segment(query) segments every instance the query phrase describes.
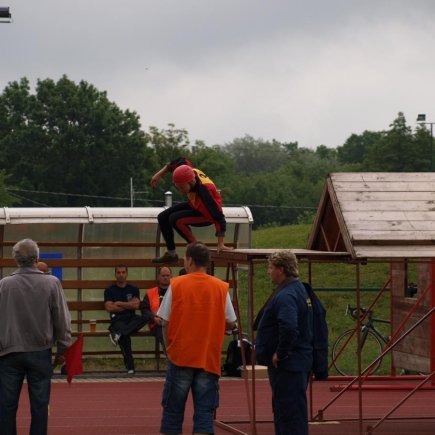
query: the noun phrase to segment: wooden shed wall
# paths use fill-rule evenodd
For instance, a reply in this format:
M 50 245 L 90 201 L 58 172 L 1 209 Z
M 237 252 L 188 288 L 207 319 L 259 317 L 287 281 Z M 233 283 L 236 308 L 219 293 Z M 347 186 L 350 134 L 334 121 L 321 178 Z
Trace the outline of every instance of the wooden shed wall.
M 408 336 L 402 341 L 397 346 L 393 352 L 394 366 L 411 371 L 416 371 L 426 373 L 430 372 L 430 361 L 431 357 L 432 341 L 435 337 L 431 330 L 431 321 L 428 319 L 421 324 Z M 406 263 L 391 263 L 391 276 L 392 332 L 396 331 L 402 322 L 416 303 L 417 299 L 427 287 L 431 284 L 432 274 L 432 267 L 430 263 L 422 263 L 418 265 L 418 279 L 417 286 L 418 290 L 416 298 L 410 298 L 405 296 L 406 277 Z M 417 307 L 401 331 L 399 336 L 413 325 L 429 311 L 431 304 L 431 299 L 429 294 L 425 299 L 423 304 Z

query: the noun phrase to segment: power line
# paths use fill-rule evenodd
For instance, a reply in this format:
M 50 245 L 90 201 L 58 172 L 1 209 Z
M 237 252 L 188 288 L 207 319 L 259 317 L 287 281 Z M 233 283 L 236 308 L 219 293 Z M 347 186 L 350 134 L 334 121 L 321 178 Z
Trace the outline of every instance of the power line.
M 41 194 L 61 196 L 77 197 L 101 199 L 126 201 L 131 201 L 131 197 L 106 196 L 98 195 L 93 195 L 73 193 L 56 192 L 26 189 L 6 188 L 7 191 L 12 192 L 21 192 Z M 317 210 L 317 207 L 313 206 L 298 206 L 276 205 L 252 204 L 239 204 L 225 203 L 225 206 L 235 206 L 237 207 L 244 206 L 252 208 L 277 209 L 286 209 Z M 135 198 L 135 201 L 158 203 L 164 204 L 165 200 L 159 200 Z M 38 205 L 49 207 L 49 205 L 40 203 L 21 196 L 16 193 L 11 193 L 18 197 L 34 203 Z
M 11 196 L 22 200 L 27 201 L 36 205 L 47 207 L 51 207 L 47 204 L 46 204 L 33 200 L 17 194 L 15 193 L 11 193 Z
M 115 200 L 128 201 L 131 199 L 127 197 L 107 196 L 72 193 L 56 192 L 36 190 L 24 189 L 10 188 L 6 188 L 7 191 L 12 192 L 21 192 L 41 194 L 61 196 L 78 197 L 91 198 L 102 199 Z M 144 199 L 138 198 L 137 201 L 150 202 L 158 202 L 162 203 L 165 200 L 158 200 Z
M 79 194 L 74 193 L 74 194 L 69 193 L 57 192 L 44 191 L 36 190 L 21 189 L 11 188 L 6 188 L 7 191 L 26 192 L 30 193 L 47 194 L 62 196 L 86 197 L 92 198 L 111 199 L 124 200 L 128 200 L 129 198 L 122 197 L 102 196 L 95 195 Z

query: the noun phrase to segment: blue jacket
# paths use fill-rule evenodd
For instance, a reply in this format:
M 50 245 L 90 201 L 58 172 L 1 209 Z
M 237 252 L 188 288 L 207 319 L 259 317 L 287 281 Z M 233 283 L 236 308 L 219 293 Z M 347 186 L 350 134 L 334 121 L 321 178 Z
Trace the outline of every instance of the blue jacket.
M 255 349 L 256 361 L 260 364 L 268 366 L 272 365 L 272 356 L 276 351 L 279 361 L 279 367 L 287 370 L 308 372 L 312 369 L 313 357 L 313 348 L 312 344 L 313 338 L 313 314 L 308 294 L 301 281 L 293 278 L 289 278 L 275 290 L 273 295 L 266 307 L 259 323 L 255 343 Z

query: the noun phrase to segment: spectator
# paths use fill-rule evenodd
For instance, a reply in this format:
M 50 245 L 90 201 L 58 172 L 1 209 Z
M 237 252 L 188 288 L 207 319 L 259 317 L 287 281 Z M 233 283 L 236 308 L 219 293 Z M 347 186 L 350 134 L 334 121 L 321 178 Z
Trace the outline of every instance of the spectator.
M 127 282 L 128 272 L 128 267 L 125 265 L 118 265 L 115 269 L 115 283 L 110 287 L 105 289 L 104 296 L 104 304 L 105 308 L 110 314 L 111 322 L 109 328 L 110 333 L 109 337 L 113 345 L 120 347 L 128 374 L 135 374 L 135 368 L 131 343 L 131 334 L 141 329 L 147 322 L 143 317 L 135 314 L 135 310 L 140 308 L 140 298 L 139 289 Z
M 224 244 L 224 238 L 226 230 L 226 221 L 222 209 L 222 200 L 220 195 L 211 179 L 200 170 L 192 167 L 190 161 L 185 158 L 181 157 L 164 166 L 152 177 L 150 183 L 152 187 L 156 187 L 161 179 L 166 173 L 171 172 L 173 183 L 181 193 L 187 196 L 187 202 L 183 202 L 170 207 L 159 214 L 158 219 L 161 231 L 167 247 L 167 251 L 163 256 L 152 259 L 154 263 L 174 263 L 178 262 L 174 237 L 174 229 L 188 244 L 196 241 L 190 227 L 202 227 L 214 224 L 218 241 L 217 250 L 231 249 Z
M 157 286 L 148 290 L 142 302 L 141 307 L 142 315 L 148 322 L 151 333 L 157 338 L 164 348 L 163 336 L 161 323 L 161 319 L 157 316 L 157 312 L 160 306 L 162 300 L 169 286 L 172 275 L 172 270 L 168 267 L 164 266 L 159 268 L 158 267 L 156 281 L 157 279 Z
M 163 321 L 163 332 L 168 358 L 168 366 L 162 399 L 163 413 L 160 431 L 164 434 L 182 434 L 185 404 L 191 389 L 194 406 L 193 433 L 214 433 L 213 426 L 214 412 L 219 403 L 218 383 L 221 372 L 221 353 L 225 329 L 233 329 L 237 321 L 228 291 L 228 284 L 206 273 L 209 260 L 209 252 L 206 246 L 200 243 L 192 243 L 187 246 L 184 263 L 187 274 L 173 278 L 157 314 Z
M 11 251 L 19 269 L 0 281 L 0 431 L 2 435 L 13 435 L 17 434 L 16 415 L 24 377 L 27 381 L 31 411 L 30 435 L 47 435 L 48 419 L 48 409 L 53 369 L 51 354 L 53 345 L 57 348 L 54 361 L 55 365 L 64 362 L 64 353 L 71 344 L 71 319 L 60 281 L 54 276 L 41 272 L 37 267 L 37 260 L 39 256 L 39 248 L 32 239 L 24 239 L 15 244 Z
M 269 259 L 268 273 L 276 287 L 265 306 L 264 311 L 259 322 L 255 344 L 256 362 L 268 366 L 268 372 L 272 393 L 272 406 L 276 434 L 287 434 L 308 435 L 308 415 L 306 391 L 312 364 L 313 319 L 310 299 L 302 282 L 298 279 L 299 275 L 296 256 L 289 250 L 274 252 Z

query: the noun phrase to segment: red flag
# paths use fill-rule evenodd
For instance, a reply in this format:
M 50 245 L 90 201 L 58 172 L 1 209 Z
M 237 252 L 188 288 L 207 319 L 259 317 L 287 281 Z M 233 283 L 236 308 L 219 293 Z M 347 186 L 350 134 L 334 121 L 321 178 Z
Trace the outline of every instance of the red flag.
M 65 359 L 65 363 L 67 374 L 67 380 L 70 385 L 73 375 L 78 375 L 83 373 L 82 357 L 83 345 L 83 333 L 78 338 L 67 350 L 64 354 Z

